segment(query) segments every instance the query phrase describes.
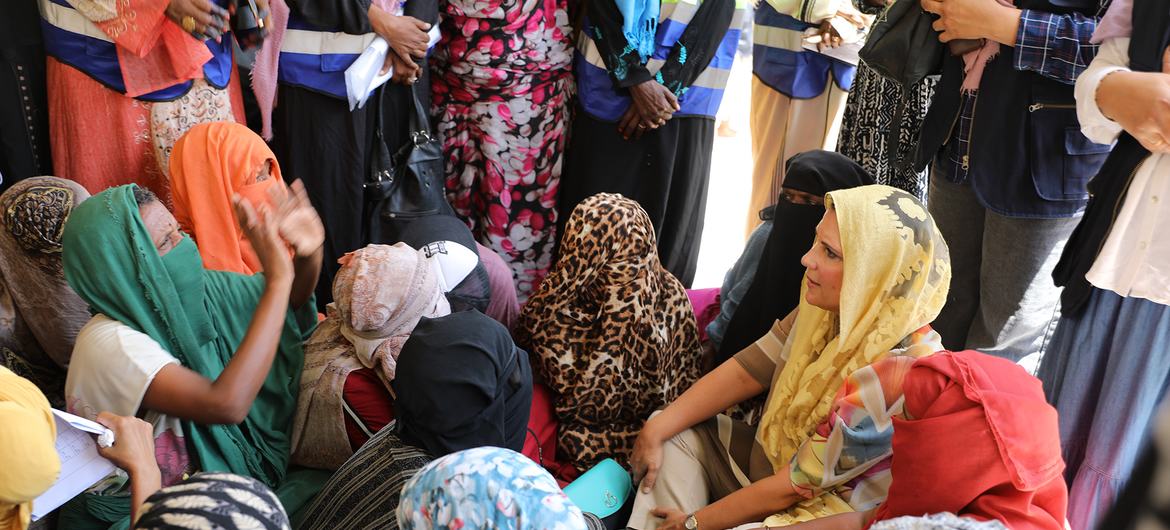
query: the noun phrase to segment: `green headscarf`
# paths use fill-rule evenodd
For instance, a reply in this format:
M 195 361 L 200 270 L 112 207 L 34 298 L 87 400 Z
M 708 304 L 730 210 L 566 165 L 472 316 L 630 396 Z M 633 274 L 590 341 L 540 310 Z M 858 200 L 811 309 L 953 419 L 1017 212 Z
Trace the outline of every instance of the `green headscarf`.
M 161 258 L 140 215 L 134 196 L 134 185 L 125 185 L 101 192 L 74 209 L 62 237 L 65 279 L 89 306 L 91 312 L 103 314 L 153 338 L 182 365 L 212 380 L 218 378 L 244 337 L 265 286 L 263 275 L 246 276 L 234 273 L 204 270 L 196 245 L 187 236 L 171 251 Z M 273 364 L 244 422 L 238 425 L 204 425 L 184 420 L 183 427 L 189 451 L 196 457 L 200 471 L 228 472 L 253 477 L 276 489 L 285 478 L 289 462 L 291 420 L 294 416 L 303 361 L 302 344 L 317 324 L 312 300 L 297 311 L 290 309 Z M 108 506 L 100 518 L 108 520 Z M 285 507 L 291 512 L 299 507 Z

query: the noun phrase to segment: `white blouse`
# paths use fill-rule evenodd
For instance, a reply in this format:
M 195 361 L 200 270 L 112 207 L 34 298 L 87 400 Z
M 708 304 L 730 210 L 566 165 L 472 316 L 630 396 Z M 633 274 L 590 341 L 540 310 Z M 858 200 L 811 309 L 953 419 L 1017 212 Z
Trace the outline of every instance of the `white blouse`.
M 1170 230 L 1170 208 L 1161 207 L 1164 201 L 1170 201 L 1170 155 L 1154 153 L 1138 167 L 1116 220 L 1096 260 L 1085 277 L 1095 287 L 1115 292 L 1122 296 L 1149 300 L 1164 305 L 1170 305 L 1170 236 L 1158 233 L 1158 229 Z M 1129 71 L 1128 38 L 1113 38 L 1103 42 L 1095 58 L 1076 83 L 1077 110 L 1083 133 L 1094 142 L 1108 144 L 1116 141 L 1122 130 L 1121 126 L 1103 115 L 1096 101 L 1096 91 L 1102 79 L 1109 74 L 1119 71 Z M 1127 176 L 1117 175 L 1110 178 L 1123 178 Z

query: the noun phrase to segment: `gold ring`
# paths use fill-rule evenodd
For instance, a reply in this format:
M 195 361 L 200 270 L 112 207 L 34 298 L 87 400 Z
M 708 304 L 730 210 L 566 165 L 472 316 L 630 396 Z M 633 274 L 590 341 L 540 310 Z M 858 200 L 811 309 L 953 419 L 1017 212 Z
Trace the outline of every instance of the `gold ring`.
M 196 23 L 195 19 L 191 16 L 184 16 L 181 20 L 182 27 L 185 31 L 189 33 L 193 33 L 196 29 Z

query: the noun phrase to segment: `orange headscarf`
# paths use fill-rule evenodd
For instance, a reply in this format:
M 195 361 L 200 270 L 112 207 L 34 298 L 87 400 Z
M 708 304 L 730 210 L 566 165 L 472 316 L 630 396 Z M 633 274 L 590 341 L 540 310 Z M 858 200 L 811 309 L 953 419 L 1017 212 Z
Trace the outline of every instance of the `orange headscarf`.
M 245 126 L 231 122 L 216 122 L 196 125 L 175 143 L 170 159 L 171 181 L 175 216 L 181 228 L 193 237 L 199 248 L 206 269 L 252 274 L 261 271 L 260 263 L 238 224 L 231 201 L 233 194 L 239 194 L 256 205 L 269 202 L 269 190 L 273 187 L 285 187 L 275 156 L 263 140 Z M 255 181 L 257 174 L 267 160 L 272 160 L 271 178 L 260 182 Z

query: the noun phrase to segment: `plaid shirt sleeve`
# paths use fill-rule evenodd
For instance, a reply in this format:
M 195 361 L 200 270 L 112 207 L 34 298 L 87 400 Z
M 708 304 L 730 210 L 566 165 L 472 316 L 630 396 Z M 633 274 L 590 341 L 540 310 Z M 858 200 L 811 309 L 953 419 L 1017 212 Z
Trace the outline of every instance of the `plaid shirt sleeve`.
M 1085 70 L 1096 54 L 1099 45 L 1089 43 L 1100 16 L 1088 17 L 1079 13 L 1064 15 L 1028 10 L 1022 10 L 1015 49 L 1015 69 L 1023 71 L 1033 71 L 1051 79 L 1068 84 L 1074 84 L 1079 74 Z

